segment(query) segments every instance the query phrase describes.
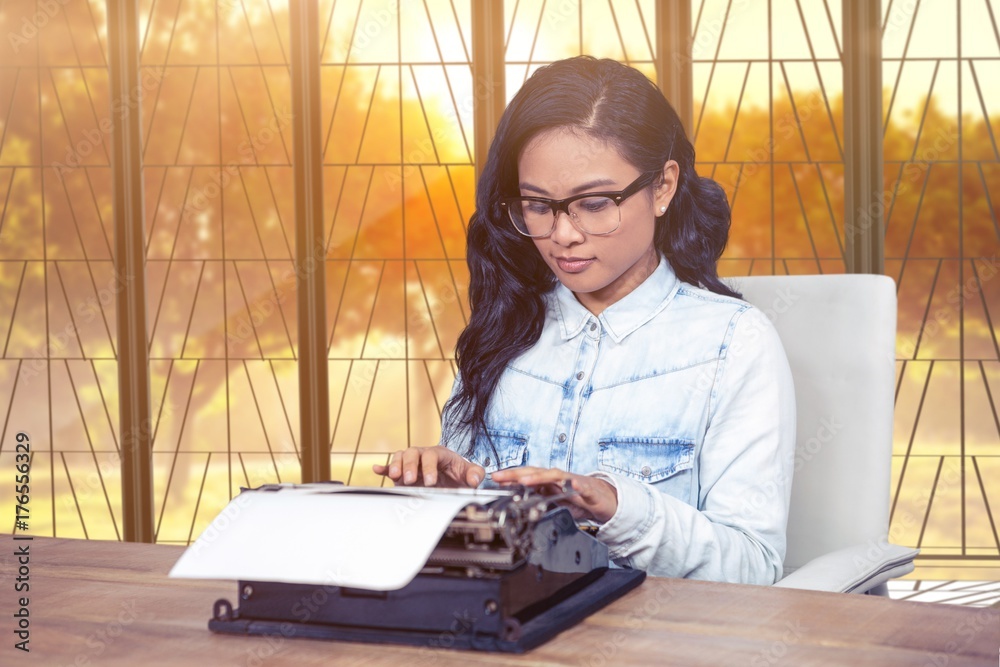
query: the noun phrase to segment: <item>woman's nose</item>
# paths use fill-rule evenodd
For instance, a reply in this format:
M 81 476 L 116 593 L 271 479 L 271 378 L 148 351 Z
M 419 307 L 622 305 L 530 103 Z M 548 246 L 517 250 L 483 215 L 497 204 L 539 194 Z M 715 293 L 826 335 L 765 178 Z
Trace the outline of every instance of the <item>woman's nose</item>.
M 555 221 L 553 230 L 550 236 L 553 242 L 564 246 L 568 246 L 574 243 L 580 243 L 585 240 L 585 236 L 576 226 L 569 213 L 560 210 L 555 212 Z

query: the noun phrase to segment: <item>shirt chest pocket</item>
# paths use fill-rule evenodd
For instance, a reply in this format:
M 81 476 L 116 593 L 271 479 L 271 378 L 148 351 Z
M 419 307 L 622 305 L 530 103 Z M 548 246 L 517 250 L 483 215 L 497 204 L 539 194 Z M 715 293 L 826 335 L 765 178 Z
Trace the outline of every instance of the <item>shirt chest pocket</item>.
M 639 438 L 621 437 L 599 439 L 599 466 L 602 470 L 615 473 L 647 483 L 655 483 L 674 476 L 693 467 L 694 442 L 673 438 L 643 437 Z
M 489 440 L 486 435 L 478 435 L 470 460 L 482 466 L 488 474 L 499 470 L 523 465 L 525 460 L 527 448 L 527 436 L 516 432 L 496 430 L 488 430 Z

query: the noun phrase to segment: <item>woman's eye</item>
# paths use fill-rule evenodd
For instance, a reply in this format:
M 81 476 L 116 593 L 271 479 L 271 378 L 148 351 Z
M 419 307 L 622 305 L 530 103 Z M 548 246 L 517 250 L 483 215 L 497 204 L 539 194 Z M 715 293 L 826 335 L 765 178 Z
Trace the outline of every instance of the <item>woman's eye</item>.
M 546 204 L 538 202 L 525 202 L 523 209 L 526 214 L 535 215 L 546 215 L 550 210 L 549 206 Z
M 578 203 L 582 210 L 589 213 L 594 213 L 599 212 L 607 208 L 611 203 L 610 199 L 602 197 L 593 198 L 580 200 Z

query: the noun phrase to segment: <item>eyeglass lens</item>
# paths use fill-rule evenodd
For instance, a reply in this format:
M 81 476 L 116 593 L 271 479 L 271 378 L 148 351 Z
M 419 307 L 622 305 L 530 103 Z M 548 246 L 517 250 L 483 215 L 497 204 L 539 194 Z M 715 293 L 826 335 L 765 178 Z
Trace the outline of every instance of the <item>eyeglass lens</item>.
M 618 205 L 610 198 L 602 196 L 582 198 L 572 202 L 567 206 L 574 223 L 585 232 L 593 234 L 604 234 L 615 230 L 620 225 L 620 213 Z M 511 219 L 520 231 L 532 236 L 545 236 L 553 230 L 555 223 L 555 210 L 547 203 L 529 200 L 520 200 L 509 207 Z

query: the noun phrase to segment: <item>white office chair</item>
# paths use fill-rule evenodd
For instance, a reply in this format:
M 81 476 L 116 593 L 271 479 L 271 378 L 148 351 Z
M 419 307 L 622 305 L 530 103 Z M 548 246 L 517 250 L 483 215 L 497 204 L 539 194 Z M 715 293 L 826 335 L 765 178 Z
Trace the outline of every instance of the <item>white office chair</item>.
M 796 460 L 788 526 L 784 576 L 776 586 L 840 592 L 886 594 L 885 581 L 911 572 L 918 550 L 888 543 L 888 534 L 895 370 L 896 297 L 894 281 L 884 275 L 844 275 L 767 276 L 726 279 L 729 284 L 770 317 L 782 341 L 794 379 L 797 408 Z

